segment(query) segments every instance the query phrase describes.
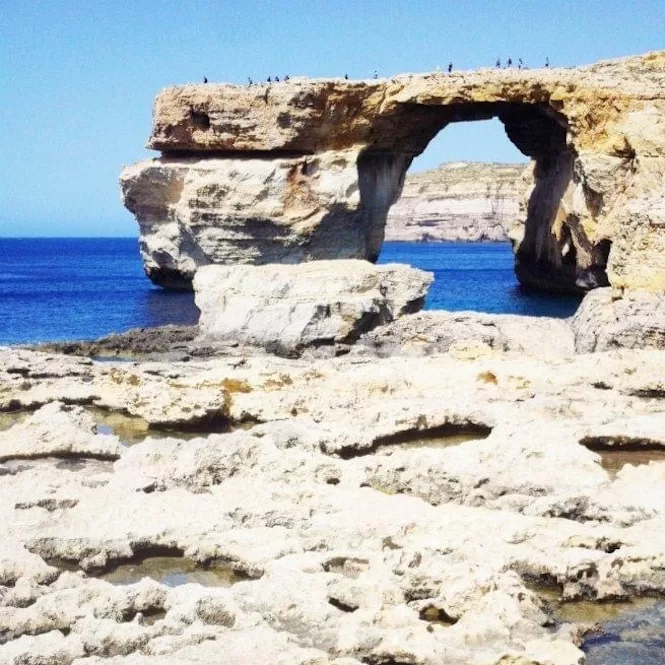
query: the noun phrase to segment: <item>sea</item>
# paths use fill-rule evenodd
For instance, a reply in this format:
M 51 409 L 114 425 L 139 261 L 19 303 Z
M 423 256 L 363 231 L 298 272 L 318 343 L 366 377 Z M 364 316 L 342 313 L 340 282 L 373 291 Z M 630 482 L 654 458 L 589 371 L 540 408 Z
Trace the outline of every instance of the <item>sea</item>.
M 154 286 L 144 275 L 136 238 L 0 238 L 0 345 L 63 340 L 91 339 L 132 328 L 195 323 L 199 315 L 192 293 L 170 292 Z M 518 314 L 534 316 L 566 317 L 573 314 L 579 303 L 579 298 L 529 293 L 520 287 L 514 275 L 512 250 L 508 243 L 418 243 L 386 242 L 379 263 L 403 263 L 434 272 L 435 278 L 424 307 L 428 309 Z

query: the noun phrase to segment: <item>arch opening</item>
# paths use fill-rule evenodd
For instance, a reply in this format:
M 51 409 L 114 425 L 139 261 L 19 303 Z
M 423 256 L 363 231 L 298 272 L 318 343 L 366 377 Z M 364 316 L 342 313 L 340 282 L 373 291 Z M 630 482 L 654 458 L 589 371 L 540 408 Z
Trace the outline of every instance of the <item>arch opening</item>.
M 385 219 L 389 208 L 401 195 L 406 172 L 414 157 L 421 154 L 436 135 L 452 123 L 473 122 L 495 118 L 501 122 L 509 140 L 531 163 L 528 191 L 524 194 L 519 219 L 510 233 L 515 254 L 514 267 L 517 278 L 523 286 L 539 291 L 558 293 L 581 294 L 593 288 L 609 285 L 606 270 L 610 248 L 608 241 L 591 242 L 585 231 L 585 220 L 573 212 L 573 197 L 584 197 L 589 218 L 595 217 L 593 192 L 587 190 L 578 169 L 578 156 L 568 137 L 568 125 L 566 117 L 546 104 L 503 102 L 480 102 L 438 106 L 406 103 L 397 116 L 379 119 L 373 130 L 373 142 L 358 160 L 361 201 L 373 221 L 369 226 L 372 231 L 372 257 L 378 256 L 383 228 L 377 233 L 375 220 Z

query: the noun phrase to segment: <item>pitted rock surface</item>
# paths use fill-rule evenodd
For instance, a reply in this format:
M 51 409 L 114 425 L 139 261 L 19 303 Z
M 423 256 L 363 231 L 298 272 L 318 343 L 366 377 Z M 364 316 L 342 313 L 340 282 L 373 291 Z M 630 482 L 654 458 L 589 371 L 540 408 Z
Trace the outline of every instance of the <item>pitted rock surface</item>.
M 482 353 L 433 350 L 428 356 L 344 357 L 312 360 L 256 355 L 175 362 L 102 363 L 18 349 L 0 349 L 0 409 L 8 413 L 43 408 L 2 433 L 5 446 L 49 426 L 68 437 L 59 420 L 69 413 L 88 438 L 108 442 L 108 435 L 95 434 L 83 410 L 96 406 L 109 411 L 140 413 L 153 428 L 171 423 L 200 428 L 198 438 L 149 438 L 130 447 L 118 448 L 119 460 L 72 470 L 49 458 L 5 463 L 0 474 L 0 662 L 13 665 L 166 664 L 285 662 L 307 664 L 409 663 L 413 665 L 502 663 L 580 665 L 583 628 L 554 622 L 547 605 L 530 584 L 537 581 L 557 589 L 563 598 L 613 599 L 665 592 L 665 462 L 624 466 L 615 476 L 602 468 L 602 455 L 579 443 L 593 438 L 615 448 L 635 443 L 630 434 L 661 446 L 665 414 L 656 392 L 665 370 L 660 351 L 623 350 L 568 357 L 492 349 L 487 343 Z M 98 572 L 157 553 L 205 564 L 224 563 L 244 578 L 225 589 L 191 584 L 171 588 L 153 579 L 117 586 L 97 577 Z M 435 446 L 410 444 L 439 432 L 483 428 L 488 435 Z M 226 433 L 208 433 L 216 420 L 254 426 Z

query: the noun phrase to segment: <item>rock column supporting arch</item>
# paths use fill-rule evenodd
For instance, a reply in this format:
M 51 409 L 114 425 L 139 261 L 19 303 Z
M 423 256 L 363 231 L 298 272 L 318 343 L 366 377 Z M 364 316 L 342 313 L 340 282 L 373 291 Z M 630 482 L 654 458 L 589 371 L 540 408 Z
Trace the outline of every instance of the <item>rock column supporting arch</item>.
M 452 122 L 499 117 L 509 138 L 533 163 L 525 182 L 524 208 L 512 231 L 518 277 L 525 285 L 544 290 L 582 291 L 602 285 L 665 290 L 665 52 L 570 70 L 487 70 L 455 74 L 404 75 L 390 80 L 357 81 L 292 79 L 285 83 L 244 87 L 231 85 L 191 85 L 166 89 L 156 97 L 153 131 L 148 146 L 163 153 L 159 158 L 127 167 L 120 178 L 125 204 L 136 216 L 141 232 L 141 250 L 146 271 L 154 282 L 168 287 L 189 288 L 196 268 L 211 263 L 294 263 L 317 259 L 356 258 L 377 259 L 388 209 L 399 196 L 407 168 L 437 132 Z

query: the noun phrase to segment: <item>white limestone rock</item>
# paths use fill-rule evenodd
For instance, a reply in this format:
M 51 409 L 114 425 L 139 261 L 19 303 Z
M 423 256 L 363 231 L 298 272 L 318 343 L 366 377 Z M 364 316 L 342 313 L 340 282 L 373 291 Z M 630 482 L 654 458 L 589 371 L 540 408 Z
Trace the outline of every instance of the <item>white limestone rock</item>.
M 261 355 L 179 363 L 93 363 L 84 377 L 66 374 L 62 358 L 25 351 L 0 350 L 0 391 L 4 405 L 83 396 L 121 412 L 182 388 L 187 401 L 173 405 L 178 418 L 216 391 L 235 420 L 262 422 L 246 431 L 202 435 L 195 439 L 148 439 L 128 448 L 103 476 L 86 465 L 72 474 L 48 459 L 22 463 L 0 477 L 0 643 L 0 663 L 28 665 L 203 665 L 224 658 L 229 665 L 263 662 L 313 665 L 406 662 L 416 665 L 486 665 L 490 663 L 580 665 L 574 628 L 553 628 L 551 610 L 525 582 L 555 583 L 565 598 L 612 599 L 665 592 L 665 463 L 626 466 L 614 477 L 580 441 L 587 437 L 623 437 L 633 433 L 655 443 L 664 409 L 646 388 L 663 382 L 665 359 L 660 351 L 625 350 L 561 358 L 501 351 L 487 347 L 487 354 L 473 358 L 438 352 L 426 357 L 340 357 L 316 361 Z M 250 577 L 225 588 L 186 584 L 173 589 L 156 579 L 118 586 L 92 576 L 103 569 L 162 551 L 195 562 L 228 565 Z M 375 444 L 378 437 L 406 432 L 415 438 L 434 436 L 439 425 L 481 421 L 494 430 L 485 440 Z M 51 511 L 39 497 L 76 499 Z M 65 572 L 58 560 L 78 565 L 81 571 Z M 441 613 L 441 623 L 429 621 L 428 610 Z
M 356 153 L 352 151 L 331 151 L 316 155 L 265 159 L 258 156 L 204 159 L 164 157 L 126 167 L 120 180 L 125 204 L 136 216 L 141 231 L 140 248 L 146 273 L 156 283 L 166 287 L 191 289 L 191 280 L 197 268 L 210 264 L 289 264 L 315 260 L 350 259 L 376 259 L 379 255 L 388 207 L 398 195 L 403 175 L 400 169 L 406 160 L 399 160 L 399 167 L 373 177 L 374 192 L 361 197 Z
M 240 266 L 210 266 L 200 269 L 195 276 L 196 305 L 202 310 L 199 324 L 202 339 L 214 341 L 236 340 L 241 343 L 262 347 L 286 355 L 296 354 L 306 347 L 353 341 L 363 333 L 422 307 L 427 289 L 433 279 L 432 274 L 400 264 L 380 265 L 376 266 L 364 261 L 347 260 L 343 261 L 319 261 L 296 265 Z
M 456 344 L 481 344 L 495 350 L 518 352 L 541 356 L 568 356 L 574 353 L 573 334 L 568 320 L 543 317 L 533 317 L 510 315 L 495 315 L 473 312 L 422 311 L 408 317 L 404 317 L 374 329 L 361 337 L 353 352 L 360 354 L 370 352 L 380 356 L 401 355 L 423 356 L 450 351 Z
M 620 348 L 636 349 L 643 348 L 665 349 L 665 297 L 661 294 L 641 290 L 623 291 L 605 288 L 595 290 L 587 294 L 572 320 L 572 326 L 575 337 L 575 345 L 577 353 L 587 353 Z
M 44 406 L 23 422 L 15 425 L 8 430 L 0 433 L 0 461 L 19 459 L 32 459 L 46 457 L 89 457 L 98 459 L 115 460 L 120 457 L 122 447 L 117 437 L 110 435 L 97 435 L 95 420 L 81 406 L 71 406 L 55 401 Z

